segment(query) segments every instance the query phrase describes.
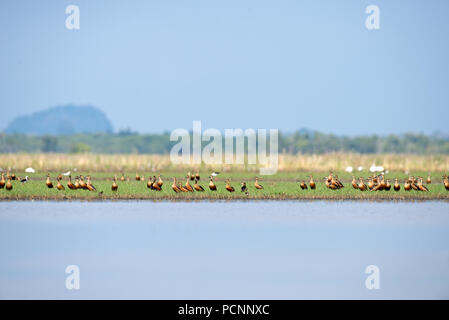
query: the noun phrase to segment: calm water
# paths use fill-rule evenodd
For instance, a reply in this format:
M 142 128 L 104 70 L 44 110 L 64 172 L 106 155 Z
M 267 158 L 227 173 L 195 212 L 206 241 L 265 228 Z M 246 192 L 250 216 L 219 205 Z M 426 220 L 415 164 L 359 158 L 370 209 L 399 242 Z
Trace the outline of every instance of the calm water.
M 216 202 L 212 203 L 128 202 L 0 202 L 0 298 L 134 298 L 205 299 L 226 298 L 243 299 L 354 298 L 358 299 L 399 298 L 449 298 L 449 204 L 442 202 L 407 203 L 335 202 Z M 80 269 L 80 290 L 67 290 L 65 268 L 69 265 L 78 265 Z M 380 272 L 380 290 L 368 290 L 365 285 L 367 265 L 378 265 Z

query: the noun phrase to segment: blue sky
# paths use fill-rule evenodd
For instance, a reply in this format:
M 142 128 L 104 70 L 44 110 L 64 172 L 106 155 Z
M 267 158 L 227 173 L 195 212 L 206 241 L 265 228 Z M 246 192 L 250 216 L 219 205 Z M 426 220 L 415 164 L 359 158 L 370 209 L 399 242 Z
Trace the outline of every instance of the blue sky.
M 2 1 L 0 5 L 0 131 L 16 116 L 67 103 L 94 105 L 105 111 L 116 129 L 130 127 L 140 132 L 158 132 L 180 128 L 191 128 L 193 120 L 201 120 L 204 128 L 277 128 L 288 131 L 305 127 L 338 134 L 377 134 L 400 133 L 411 131 L 429 133 L 438 131 L 447 132 L 449 89 L 449 1 L 349 0 L 216 1 L 212 0 L 168 1 Z M 365 27 L 365 8 L 372 3 L 380 7 L 380 30 L 369 31 Z M 68 30 L 65 26 L 65 9 L 70 3 L 80 7 L 80 30 Z

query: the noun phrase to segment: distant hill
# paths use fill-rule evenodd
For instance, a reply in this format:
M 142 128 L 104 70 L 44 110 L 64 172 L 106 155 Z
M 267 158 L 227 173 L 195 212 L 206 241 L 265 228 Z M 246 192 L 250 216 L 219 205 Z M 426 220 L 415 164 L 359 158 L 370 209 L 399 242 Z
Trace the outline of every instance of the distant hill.
M 28 115 L 16 117 L 5 129 L 5 133 L 11 134 L 18 133 L 36 135 L 67 135 L 81 133 L 112 133 L 113 129 L 109 120 L 104 112 L 92 106 L 82 106 L 67 105 L 54 107 Z

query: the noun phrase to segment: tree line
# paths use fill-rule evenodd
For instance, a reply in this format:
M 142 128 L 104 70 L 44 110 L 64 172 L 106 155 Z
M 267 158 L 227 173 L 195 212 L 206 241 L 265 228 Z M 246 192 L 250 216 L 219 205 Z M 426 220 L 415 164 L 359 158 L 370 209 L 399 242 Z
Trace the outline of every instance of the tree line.
M 115 153 L 148 154 L 168 154 L 176 141 L 170 141 L 170 133 L 166 132 L 159 134 L 140 134 L 129 131 L 122 131 L 118 133 L 109 133 L 62 135 L 45 135 L 41 136 L 18 134 L 10 134 L 0 133 L 0 153 L 9 153 L 27 152 L 31 153 L 44 152 L 73 153 L 84 153 L 89 152 L 111 154 Z M 439 135 L 440 134 L 429 135 L 410 133 L 398 135 L 377 136 L 379 135 L 356 136 L 352 137 L 321 133 L 316 131 L 299 130 L 292 133 L 279 133 L 279 152 L 293 154 L 320 154 L 332 152 L 354 152 L 363 154 L 386 153 L 435 154 L 449 154 L 449 136 Z

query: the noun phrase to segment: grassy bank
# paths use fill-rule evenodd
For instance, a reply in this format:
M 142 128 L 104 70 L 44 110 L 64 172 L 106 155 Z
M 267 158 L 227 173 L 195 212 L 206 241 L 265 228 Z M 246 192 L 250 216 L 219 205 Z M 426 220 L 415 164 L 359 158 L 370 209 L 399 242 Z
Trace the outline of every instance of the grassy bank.
M 199 183 L 205 188 L 204 192 L 175 193 L 171 188 L 172 182 L 171 177 L 174 176 L 185 185 L 186 178 L 178 172 L 167 172 L 164 176 L 164 184 L 161 191 L 154 191 L 147 188 L 147 174 L 144 181 L 135 181 L 135 173 L 128 172 L 124 174 L 130 181 L 118 181 L 118 191 L 114 192 L 111 189 L 113 173 L 92 173 L 92 182 L 98 192 L 89 191 L 80 189 L 71 191 L 67 186 L 67 178 L 64 177 L 63 183 L 65 190 L 61 191 L 56 189 L 56 172 L 51 174 L 54 189 L 50 189 L 45 185 L 45 174 L 33 174 L 27 183 L 23 184 L 18 181 L 13 181 L 13 190 L 0 189 L 0 200 L 122 200 L 134 199 L 143 200 L 252 200 L 377 200 L 449 200 L 449 193 L 441 182 L 441 174 L 433 176 L 434 183 L 427 185 L 429 192 L 405 191 L 402 184 L 400 191 L 368 191 L 362 192 L 353 188 L 350 183 L 351 177 L 348 173 L 341 174 L 341 180 L 345 184 L 345 188 L 338 190 L 331 190 L 327 188 L 321 178 L 327 173 L 323 172 L 314 172 L 314 178 L 317 184 L 316 190 L 301 190 L 298 181 L 304 180 L 308 182 L 308 172 L 282 172 L 272 176 L 263 177 L 259 182 L 264 186 L 264 190 L 257 190 L 254 186 L 254 174 L 243 172 L 221 173 L 215 181 L 218 190 L 214 192 L 209 190 L 207 176 L 202 177 Z M 237 190 L 231 194 L 225 188 L 225 182 L 227 178 L 231 179 L 231 185 Z M 386 178 L 404 178 L 406 174 L 398 172 L 389 173 Z M 248 185 L 248 194 L 240 191 L 240 184 L 244 180 Z

